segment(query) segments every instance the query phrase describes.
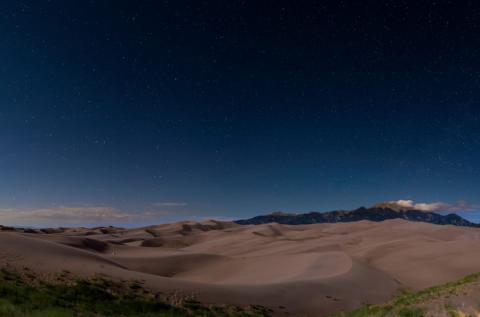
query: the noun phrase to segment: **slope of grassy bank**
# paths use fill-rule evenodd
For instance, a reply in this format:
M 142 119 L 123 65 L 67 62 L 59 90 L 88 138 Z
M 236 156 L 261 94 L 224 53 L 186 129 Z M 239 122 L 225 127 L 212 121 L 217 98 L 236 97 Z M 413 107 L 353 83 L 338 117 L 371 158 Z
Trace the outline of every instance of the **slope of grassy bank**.
M 255 317 L 268 316 L 268 312 L 260 307 L 250 307 L 246 309 L 232 306 L 206 306 L 191 298 L 179 298 L 174 300 L 162 299 L 142 288 L 141 284 L 137 282 L 114 282 L 104 278 L 98 277 L 90 279 L 71 279 L 65 276 L 60 276 L 54 281 L 49 282 L 38 279 L 30 271 L 19 273 L 3 269 L 0 273 L 0 317 L 105 317 L 109 316 L 122 317 L 170 317 L 193 316 L 232 317 Z
M 354 311 L 331 315 L 330 317 L 391 317 L 395 316 L 406 317 L 439 316 L 449 316 L 453 317 L 460 316 L 477 316 L 480 306 L 480 273 L 476 273 L 465 277 L 458 281 L 444 284 L 416 292 L 406 292 L 390 301 L 385 304 L 377 305 L 366 305 Z
M 70 277 L 68 273 L 47 279 L 38 277 L 28 269 L 22 272 L 0 269 L 0 317 L 169 317 L 192 316 L 217 317 L 262 317 L 269 316 L 269 311 L 264 308 L 255 306 L 244 308 L 233 306 L 206 306 L 190 297 L 161 297 L 143 288 L 141 281 L 129 281 L 115 282 L 103 277 L 84 279 Z M 376 305 L 366 305 L 354 311 L 335 314 L 329 317 L 409 317 L 444 316 L 448 317 L 467 316 L 478 316 L 480 305 L 480 273 L 467 276 L 458 281 L 433 287 L 417 292 L 406 292 L 384 304 Z

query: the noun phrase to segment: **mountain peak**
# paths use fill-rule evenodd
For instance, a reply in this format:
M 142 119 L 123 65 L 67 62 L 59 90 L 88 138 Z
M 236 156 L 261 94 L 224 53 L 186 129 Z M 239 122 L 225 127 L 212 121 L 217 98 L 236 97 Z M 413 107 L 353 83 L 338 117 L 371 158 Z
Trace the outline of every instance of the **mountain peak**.
M 406 207 L 398 204 L 395 202 L 383 202 L 381 203 L 375 204 L 372 208 L 390 209 L 391 210 L 398 211 L 413 210 L 413 208 Z
M 277 211 L 273 212 L 267 215 L 272 216 L 293 216 L 296 214 L 284 212 L 280 211 Z

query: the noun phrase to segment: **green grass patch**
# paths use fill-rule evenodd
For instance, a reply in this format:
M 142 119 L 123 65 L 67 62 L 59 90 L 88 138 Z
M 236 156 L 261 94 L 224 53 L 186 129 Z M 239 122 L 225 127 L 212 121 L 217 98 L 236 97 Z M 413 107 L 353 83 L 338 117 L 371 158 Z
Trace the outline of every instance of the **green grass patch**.
M 351 312 L 344 312 L 332 315 L 329 317 L 381 317 L 388 316 L 411 317 L 420 317 L 425 315 L 425 312 L 419 306 L 427 300 L 442 298 L 457 294 L 461 291 L 463 287 L 479 280 L 480 278 L 480 273 L 474 273 L 476 274 L 469 275 L 460 280 L 425 289 L 417 292 L 404 291 L 404 293 L 385 304 L 379 305 L 365 305 L 358 309 Z M 449 314 L 452 316 L 456 316 L 453 309 L 449 309 Z
M 268 316 L 268 312 L 264 308 L 254 306 L 245 309 L 233 306 L 206 306 L 192 298 L 185 298 L 178 301 L 178 305 L 172 305 L 143 289 L 139 283 L 133 283 L 127 284 L 114 282 L 104 278 L 81 279 L 69 280 L 61 282 L 46 282 L 38 280 L 28 282 L 20 275 L 3 269 L 0 273 L 0 317 L 105 317 L 109 316 L 122 317 L 177 317 L 184 316 L 227 317 L 259 317 Z

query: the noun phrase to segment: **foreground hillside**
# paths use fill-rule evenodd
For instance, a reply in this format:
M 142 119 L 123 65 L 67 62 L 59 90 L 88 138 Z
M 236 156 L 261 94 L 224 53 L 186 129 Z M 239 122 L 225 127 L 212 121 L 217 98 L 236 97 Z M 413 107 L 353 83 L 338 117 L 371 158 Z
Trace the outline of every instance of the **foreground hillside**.
M 3 269 L 0 273 L 0 317 L 71 317 L 75 316 L 94 317 L 142 317 L 186 317 L 190 316 L 233 317 L 266 317 L 271 312 L 261 307 L 251 307 L 244 309 L 233 306 L 206 306 L 191 298 L 159 298 L 135 282 L 117 283 L 103 277 L 96 277 L 88 279 L 73 279 L 67 272 L 57 276 L 55 282 L 43 280 L 27 269 L 19 273 Z M 437 286 L 413 293 L 407 292 L 382 305 L 366 305 L 354 311 L 336 314 L 329 317 L 424 317 L 433 316 L 442 317 L 479 316 L 480 274 L 476 273 L 457 281 Z
M 268 316 L 268 312 L 261 307 L 250 307 L 246 309 L 232 306 L 204 306 L 193 298 L 162 298 L 142 287 L 139 283 L 132 281 L 120 283 L 98 276 L 87 279 L 74 278 L 66 272 L 59 275 L 53 280 L 38 277 L 31 271 L 25 268 L 21 273 L 3 268 L 0 273 L 0 317 L 143 317 L 186 317 L 190 316 L 229 317 L 257 317 Z
M 341 313 L 329 316 L 332 317 L 394 317 L 398 316 L 409 317 L 453 317 L 476 316 L 480 316 L 480 273 L 476 273 L 457 281 L 425 289 L 418 292 L 406 292 L 390 301 L 385 304 L 375 305 L 366 305 L 354 311 Z
M 149 291 L 136 281 L 115 282 L 101 276 L 84 279 L 74 278 L 68 271 L 55 276 L 54 280 L 44 279 L 25 267 L 21 272 L 4 269 L 0 270 L 0 317 L 114 317 L 192 317 L 196 316 L 213 317 L 268 317 L 272 311 L 256 305 L 245 309 L 233 306 L 207 306 L 190 297 L 182 298 L 174 297 L 162 297 Z M 457 281 L 425 289 L 418 292 L 406 292 L 384 304 L 366 305 L 354 311 L 335 314 L 328 317 L 435 317 L 479 316 L 480 298 L 480 273 L 476 273 Z
M 297 225 L 264 224 L 255 226 L 211 221 L 202 223 L 186 222 L 134 229 L 108 228 L 76 228 L 49 230 L 13 230 L 6 228 L 0 231 L 0 266 L 18 269 L 30 268 L 39 276 L 49 277 L 67 270 L 76 277 L 88 278 L 96 274 L 107 276 L 114 281 L 140 281 L 143 288 L 165 295 L 174 294 L 182 298 L 193 297 L 205 304 L 229 304 L 243 307 L 258 305 L 270 308 L 275 316 L 320 316 L 355 309 L 365 304 L 378 304 L 392 299 L 406 289 L 417 290 L 456 280 L 478 271 L 480 267 L 480 230 L 474 228 L 397 220 L 379 222 L 365 221 L 329 224 Z

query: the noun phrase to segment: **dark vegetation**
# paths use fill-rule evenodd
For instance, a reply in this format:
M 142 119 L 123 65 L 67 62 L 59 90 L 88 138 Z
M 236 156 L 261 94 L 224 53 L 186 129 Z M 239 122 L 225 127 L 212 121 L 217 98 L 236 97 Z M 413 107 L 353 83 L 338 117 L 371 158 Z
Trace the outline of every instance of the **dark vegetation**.
M 27 268 L 24 272 L 2 269 L 0 273 L 0 317 L 105 317 L 109 316 L 122 317 L 177 317 L 181 316 L 230 317 L 255 317 L 268 316 L 268 311 L 261 307 L 254 306 L 243 309 L 235 306 L 205 306 L 192 297 L 173 296 L 161 298 L 145 289 L 140 281 L 129 281 L 115 282 L 103 277 L 96 277 L 88 279 L 71 279 L 68 272 L 48 281 L 39 278 Z

